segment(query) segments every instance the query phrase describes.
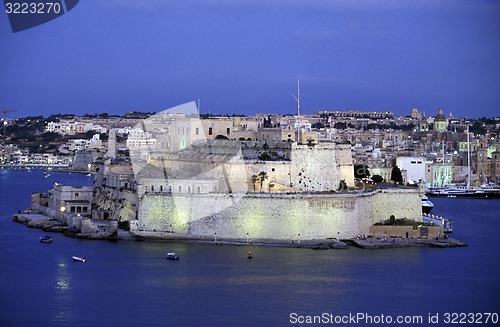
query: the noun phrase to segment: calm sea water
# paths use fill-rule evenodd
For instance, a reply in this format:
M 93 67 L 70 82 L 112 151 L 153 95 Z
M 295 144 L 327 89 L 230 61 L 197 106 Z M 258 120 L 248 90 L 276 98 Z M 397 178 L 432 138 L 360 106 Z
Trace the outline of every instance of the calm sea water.
M 54 240 L 53 244 L 40 244 L 39 237 L 48 233 L 13 222 L 12 215 L 29 206 L 31 192 L 46 191 L 55 183 L 92 185 L 92 178 L 79 174 L 52 173 L 49 178 L 43 178 L 42 171 L 0 169 L 0 326 L 277 326 L 300 325 L 301 317 L 327 314 L 338 317 L 361 314 L 372 317 L 372 321 L 366 320 L 337 325 L 375 326 L 377 317 L 422 316 L 422 323 L 392 323 L 393 326 L 443 326 L 446 313 L 500 313 L 500 200 L 431 199 L 435 204 L 434 212 L 454 220 L 454 236 L 470 245 L 464 248 L 445 249 L 425 248 L 370 250 L 357 249 L 318 251 L 302 249 L 163 242 L 109 241 L 78 240 L 55 233 L 49 233 Z M 166 261 L 165 253 L 174 250 L 182 258 L 178 261 Z M 84 256 L 89 260 L 85 263 L 71 262 L 72 255 Z M 440 324 L 428 324 L 429 315 L 438 316 Z M 247 250 L 255 253 L 252 260 L 246 259 Z

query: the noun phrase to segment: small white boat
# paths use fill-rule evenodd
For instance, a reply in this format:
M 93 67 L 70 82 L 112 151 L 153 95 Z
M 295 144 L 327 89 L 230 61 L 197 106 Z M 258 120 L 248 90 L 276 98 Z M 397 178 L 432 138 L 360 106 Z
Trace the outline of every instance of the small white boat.
M 168 252 L 167 255 L 167 260 L 179 260 L 179 256 L 174 252 Z
M 84 257 L 73 256 L 73 258 L 72 256 L 73 261 L 80 262 L 86 262 L 86 258 Z
M 43 243 L 52 243 L 53 241 L 51 237 L 49 236 L 43 236 L 45 237 L 40 237 L 40 242 Z

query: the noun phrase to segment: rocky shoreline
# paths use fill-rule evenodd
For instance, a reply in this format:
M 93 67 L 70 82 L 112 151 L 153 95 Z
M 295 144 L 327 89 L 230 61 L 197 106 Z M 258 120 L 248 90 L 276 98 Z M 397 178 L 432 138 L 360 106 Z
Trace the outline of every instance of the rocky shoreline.
M 86 239 L 103 240 L 118 240 L 118 233 L 98 233 L 88 234 L 82 233 L 78 230 L 69 228 L 70 227 L 54 218 L 48 216 L 37 212 L 28 211 L 28 212 L 19 213 L 13 216 L 13 221 L 24 224 L 29 228 L 37 228 L 42 230 L 46 232 L 59 232 L 67 236 L 78 238 Z
M 361 239 L 350 239 L 340 240 L 334 239 L 312 240 L 292 240 L 288 241 L 267 239 L 249 240 L 190 238 L 169 233 L 162 233 L 144 232 L 134 233 L 120 229 L 116 232 L 108 233 L 104 232 L 94 233 L 82 233 L 78 230 L 69 228 L 69 227 L 56 219 L 34 211 L 24 211 L 13 216 L 13 221 L 23 224 L 30 228 L 37 228 L 47 232 L 60 232 L 67 236 L 83 239 L 102 240 L 125 240 L 148 241 L 179 241 L 209 243 L 219 245 L 238 245 L 271 246 L 303 248 L 318 250 L 341 249 L 347 249 L 351 246 L 366 249 L 377 249 L 398 248 L 419 247 L 423 246 L 441 248 L 463 247 L 468 245 L 453 238 L 444 237 L 442 238 L 412 238 L 408 239 L 395 237 L 383 238 L 368 237 Z

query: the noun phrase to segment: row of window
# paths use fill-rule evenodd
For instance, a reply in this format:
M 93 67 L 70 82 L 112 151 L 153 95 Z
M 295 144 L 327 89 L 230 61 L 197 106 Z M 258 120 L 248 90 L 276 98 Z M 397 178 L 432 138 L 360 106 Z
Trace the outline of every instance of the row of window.
M 189 128 L 186 128 L 186 130 L 185 129 L 184 127 L 178 127 L 177 130 L 177 134 L 180 135 L 189 134 L 190 130 Z M 208 133 L 209 135 L 213 135 L 213 127 L 209 127 L 208 129 Z M 200 133 L 200 129 L 201 128 L 197 127 L 195 129 L 195 135 L 199 135 Z M 231 128 L 226 128 L 226 134 L 230 136 Z M 186 131 L 186 133 L 184 132 Z
M 73 213 L 87 213 L 88 211 L 88 207 L 86 206 L 71 206 L 70 208 L 70 212 Z
M 193 191 L 196 191 L 196 193 L 201 193 L 201 187 L 196 187 L 196 188 L 189 186 L 183 189 L 181 185 L 180 184 L 177 188 L 177 191 L 182 194 L 183 190 L 188 192 L 185 193 L 193 193 Z M 160 185 L 158 189 L 158 186 L 156 189 L 155 187 L 155 185 L 151 185 L 151 187 L 149 188 L 151 192 L 155 192 L 155 189 L 157 192 L 161 192 L 167 191 L 167 192 L 172 193 L 173 192 L 173 188 L 170 184 L 168 187 L 168 191 L 166 189 L 167 188 L 164 189 L 163 185 Z M 146 186 L 146 191 L 148 191 L 148 186 Z

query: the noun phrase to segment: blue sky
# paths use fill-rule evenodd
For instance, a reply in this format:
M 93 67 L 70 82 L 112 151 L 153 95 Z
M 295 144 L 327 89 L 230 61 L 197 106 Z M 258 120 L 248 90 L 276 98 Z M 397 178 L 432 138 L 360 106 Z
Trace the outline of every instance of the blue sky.
M 500 1 L 472 0 L 396 0 L 330 0 L 216 0 L 212 1 L 128 0 L 82 0 L 75 8 L 58 19 L 25 31 L 12 33 L 5 12 L 0 12 L 0 109 L 17 110 L 10 116 L 47 115 L 54 113 L 98 113 L 123 114 L 132 110 L 158 112 L 183 103 L 200 100 L 202 113 L 210 112 L 215 114 L 294 113 L 297 105 L 291 94 L 296 94 L 297 80 L 301 83 L 302 113 L 312 113 L 318 110 L 392 111 L 397 115 L 406 115 L 415 107 L 433 117 L 441 106 L 445 114 L 465 117 L 500 116 Z

